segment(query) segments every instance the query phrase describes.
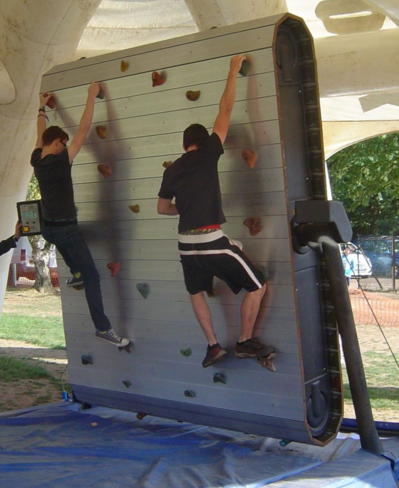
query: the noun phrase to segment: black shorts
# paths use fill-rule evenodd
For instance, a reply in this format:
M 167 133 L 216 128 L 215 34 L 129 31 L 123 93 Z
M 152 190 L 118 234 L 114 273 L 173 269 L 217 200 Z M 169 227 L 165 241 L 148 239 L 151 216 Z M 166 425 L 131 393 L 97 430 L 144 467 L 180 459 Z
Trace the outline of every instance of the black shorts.
M 264 275 L 261 271 L 257 269 L 237 244 L 226 236 L 224 236 L 210 242 L 190 243 L 184 243 L 179 241 L 179 250 L 183 269 L 186 288 L 188 292 L 192 295 L 205 291 L 211 295 L 213 291 L 213 278 L 215 276 L 224 281 L 236 295 L 243 288 L 250 292 L 261 289 L 265 281 Z

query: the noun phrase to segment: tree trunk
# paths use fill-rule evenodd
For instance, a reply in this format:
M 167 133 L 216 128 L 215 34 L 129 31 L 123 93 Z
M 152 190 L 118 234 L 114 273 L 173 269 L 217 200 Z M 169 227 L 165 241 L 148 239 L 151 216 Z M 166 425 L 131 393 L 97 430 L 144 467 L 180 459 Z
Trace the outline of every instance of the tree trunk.
M 49 266 L 50 254 L 53 245 L 44 240 L 41 236 L 33 236 L 29 239 L 32 247 L 32 257 L 35 267 L 35 282 L 33 286 L 39 293 L 48 293 L 55 294 L 56 290 L 52 286 Z M 41 249 L 41 243 L 44 243 L 43 247 Z

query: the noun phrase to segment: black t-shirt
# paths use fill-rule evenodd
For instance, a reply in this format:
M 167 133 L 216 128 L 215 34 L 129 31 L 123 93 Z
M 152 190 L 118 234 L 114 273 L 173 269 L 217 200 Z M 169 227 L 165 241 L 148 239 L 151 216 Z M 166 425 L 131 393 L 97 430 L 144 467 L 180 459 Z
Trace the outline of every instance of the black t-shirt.
M 218 135 L 214 132 L 199 149 L 188 152 L 184 154 L 165 170 L 161 187 L 158 196 L 164 199 L 175 199 L 175 203 L 180 216 L 178 232 L 184 232 L 206 226 L 225 223 L 226 219 L 223 213 L 217 166 L 219 158 L 224 153 L 222 144 Z
M 50 154 L 41 159 L 42 149 L 38 148 L 33 151 L 31 158 L 31 164 L 34 169 L 35 175 L 38 181 L 41 194 L 44 218 L 48 220 L 72 220 L 77 218 L 76 213 L 71 172 L 72 167 L 69 162 L 68 149 L 64 149 L 60 154 L 56 155 Z

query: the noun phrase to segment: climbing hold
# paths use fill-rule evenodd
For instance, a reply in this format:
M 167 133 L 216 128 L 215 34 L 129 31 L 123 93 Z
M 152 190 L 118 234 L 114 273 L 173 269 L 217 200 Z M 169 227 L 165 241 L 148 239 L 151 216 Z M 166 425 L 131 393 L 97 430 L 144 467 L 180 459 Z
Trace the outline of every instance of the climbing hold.
M 122 60 L 120 64 L 120 69 L 123 73 L 124 72 L 128 69 L 129 65 L 129 63 Z
M 98 425 L 98 423 L 96 422 L 92 422 L 89 424 L 93 427 L 97 427 Z
M 99 92 L 96 98 L 100 99 L 104 99 L 104 91 L 100 88 Z
M 96 132 L 99 138 L 104 139 L 106 139 L 106 127 L 104 126 L 97 126 L 96 128 Z
M 186 349 L 181 349 L 180 352 L 183 356 L 187 357 L 191 356 L 192 352 L 192 349 L 190 348 Z
M 152 74 L 152 86 L 154 87 L 162 85 L 166 80 L 166 78 L 161 74 L 155 71 Z
M 268 279 L 269 275 L 267 268 L 264 266 L 258 266 L 258 268 L 262 275 L 265 281 Z
M 190 101 L 195 101 L 199 99 L 201 92 L 200 90 L 196 91 L 192 91 L 190 90 L 186 92 L 186 98 Z
M 118 262 L 111 262 L 107 264 L 107 268 L 111 271 L 111 277 L 116 277 L 120 270 L 120 263 Z
M 185 389 L 184 394 L 186 397 L 195 398 L 196 396 L 196 395 L 195 391 L 191 390 L 186 390 Z
M 244 221 L 244 225 L 248 227 L 249 228 L 249 232 L 251 236 L 255 236 L 264 228 L 261 224 L 261 220 L 258 216 L 254 218 L 246 218 Z
M 257 161 L 257 156 L 256 152 L 249 149 L 244 149 L 242 152 L 242 156 L 245 161 L 250 169 L 254 168 L 255 165 Z
M 52 96 L 50 96 L 50 97 L 47 101 L 46 105 L 51 109 L 54 109 L 56 104 L 55 103 L 55 98 Z M 48 94 L 48 92 L 44 93 L 44 96 L 47 96 Z
M 99 164 L 97 168 L 101 175 L 106 179 L 107 179 L 111 176 L 112 172 L 111 168 L 104 164 Z
M 167 168 L 172 164 L 174 163 L 171 161 L 166 161 L 161 165 L 165 168 Z
M 134 205 L 129 205 L 129 209 L 134 213 L 139 213 L 140 211 L 140 205 L 136 204 Z
M 216 296 L 216 291 L 214 290 L 212 290 L 211 294 L 210 292 L 206 292 L 208 297 L 211 298 L 215 296 Z
M 150 292 L 150 286 L 146 283 L 138 283 L 137 286 L 137 288 L 141 295 L 146 299 L 148 296 Z
M 246 60 L 245 59 L 242 63 L 241 68 L 239 71 L 239 74 L 243 76 L 247 76 L 249 72 L 249 62 Z
M 128 380 L 123 380 L 122 383 L 127 387 L 125 388 L 129 388 L 131 386 L 131 382 Z
M 149 414 L 147 414 L 142 412 L 138 412 L 136 416 L 137 419 L 140 420 L 141 420 Z
M 226 376 L 223 373 L 217 372 L 215 374 L 214 372 L 213 381 L 215 383 L 221 383 L 226 384 L 227 382 Z
M 265 346 L 257 355 L 257 362 L 263 367 L 270 370 L 270 371 L 275 372 L 276 370 L 273 361 L 276 355 L 274 350 L 272 346 Z
M 285 447 L 292 442 L 292 440 L 284 439 L 283 439 L 279 442 L 280 446 Z
M 85 355 L 85 354 L 81 356 L 81 361 L 83 365 L 93 364 L 93 360 L 91 356 L 89 355 Z

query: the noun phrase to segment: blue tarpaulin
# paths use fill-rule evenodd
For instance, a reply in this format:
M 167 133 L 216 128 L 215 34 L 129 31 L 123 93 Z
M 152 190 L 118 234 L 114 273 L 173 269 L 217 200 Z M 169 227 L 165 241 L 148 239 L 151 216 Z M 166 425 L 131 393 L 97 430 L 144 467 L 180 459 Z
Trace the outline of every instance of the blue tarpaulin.
M 98 407 L 83 411 L 77 403 L 62 402 L 0 415 L 0 488 L 62 488 L 66 487 L 127 488 L 259 488 L 264 486 L 279 487 L 357 487 L 389 488 L 397 486 L 389 461 L 380 456 L 362 451 L 356 434 L 341 435 L 325 448 L 294 443 L 283 446 L 275 439 L 150 417 L 138 420 L 135 414 Z M 399 452 L 399 441 L 390 439 L 389 450 Z

